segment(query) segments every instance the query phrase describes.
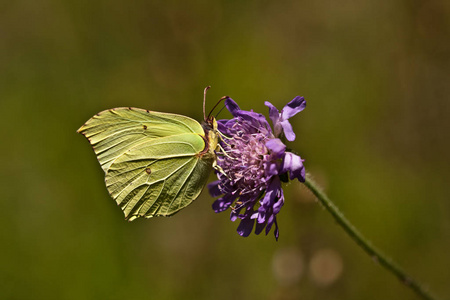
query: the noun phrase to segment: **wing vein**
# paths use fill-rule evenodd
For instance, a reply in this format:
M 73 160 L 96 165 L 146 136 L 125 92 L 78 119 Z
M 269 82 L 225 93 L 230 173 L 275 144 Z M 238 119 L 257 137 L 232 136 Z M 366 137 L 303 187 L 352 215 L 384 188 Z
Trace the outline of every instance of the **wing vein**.
M 173 202 L 176 200 L 178 195 L 182 189 L 186 184 L 188 182 L 189 176 L 190 178 L 192 174 L 196 167 L 198 163 L 198 159 L 197 158 L 197 163 L 193 165 L 192 169 L 190 170 L 189 174 L 183 184 L 180 188 L 177 193 L 172 200 L 169 205 L 166 211 L 166 214 L 172 206 Z

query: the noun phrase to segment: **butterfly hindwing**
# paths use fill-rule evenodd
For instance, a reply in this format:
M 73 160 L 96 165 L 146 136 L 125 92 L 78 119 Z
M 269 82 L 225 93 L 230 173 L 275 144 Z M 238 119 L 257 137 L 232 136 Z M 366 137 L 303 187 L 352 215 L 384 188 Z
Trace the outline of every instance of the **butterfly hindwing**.
M 124 212 L 126 218 L 133 219 L 143 216 L 147 218 L 155 216 L 170 216 L 188 205 L 197 198 L 207 180 L 209 173 L 212 168 L 212 160 L 200 159 L 198 153 L 202 151 L 205 145 L 204 141 L 199 135 L 191 133 L 153 139 L 137 145 L 122 155 L 113 162 L 105 176 L 106 186 L 111 195 Z

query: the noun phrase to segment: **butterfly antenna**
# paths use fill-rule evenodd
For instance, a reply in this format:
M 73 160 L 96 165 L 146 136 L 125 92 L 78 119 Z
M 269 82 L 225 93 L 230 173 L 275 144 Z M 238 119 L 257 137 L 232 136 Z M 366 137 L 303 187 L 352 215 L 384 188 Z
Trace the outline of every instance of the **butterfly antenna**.
M 205 123 L 207 121 L 205 109 L 206 98 L 206 94 L 207 92 L 211 87 L 212 86 L 207 86 L 204 90 L 203 108 L 204 119 Z
M 211 115 L 211 114 L 218 105 L 224 100 L 228 98 L 229 98 L 229 96 L 225 96 L 220 99 L 219 100 L 212 109 L 208 115 L 208 119 Z M 220 111 L 219 112 L 220 114 Z
M 224 105 L 215 116 L 216 120 L 217 118 L 221 112 L 222 112 L 225 107 L 225 105 Z

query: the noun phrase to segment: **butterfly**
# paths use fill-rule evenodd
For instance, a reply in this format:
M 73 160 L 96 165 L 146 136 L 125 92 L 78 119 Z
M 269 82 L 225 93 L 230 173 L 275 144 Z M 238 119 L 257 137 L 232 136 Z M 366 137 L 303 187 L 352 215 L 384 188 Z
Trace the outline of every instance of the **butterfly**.
M 77 132 L 83 134 L 89 141 L 105 174 L 105 181 L 108 192 L 124 212 L 126 219 L 130 221 L 140 217 L 149 218 L 159 216 L 171 216 L 192 203 L 199 195 L 205 185 L 211 171 L 216 165 L 216 156 L 215 151 L 219 146 L 219 136 L 217 120 L 212 116 L 205 117 L 205 99 L 208 86 L 204 91 L 204 99 L 203 103 L 204 121 L 202 125 L 195 120 L 185 116 L 175 114 L 158 112 L 129 107 L 114 108 L 100 112 L 87 121 Z

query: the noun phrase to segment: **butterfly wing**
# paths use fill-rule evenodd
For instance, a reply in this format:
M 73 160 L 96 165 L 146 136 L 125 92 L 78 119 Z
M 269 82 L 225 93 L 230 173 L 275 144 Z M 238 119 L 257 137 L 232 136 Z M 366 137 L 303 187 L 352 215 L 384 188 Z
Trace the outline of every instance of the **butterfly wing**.
M 186 133 L 195 133 L 204 136 L 204 131 L 201 125 L 195 120 L 185 116 L 175 114 L 156 112 L 135 108 L 117 108 L 106 110 L 99 113 L 87 121 L 78 131 L 86 137 L 93 147 L 99 161 L 104 171 L 107 172 L 113 161 L 137 144 L 156 138 L 176 135 Z
M 201 154 L 205 147 L 204 132 L 200 124 L 192 119 L 178 115 L 153 112 L 137 109 L 121 108 L 102 112 L 89 120 L 79 131 L 85 135 L 93 146 L 99 161 L 105 172 L 105 180 L 108 191 L 122 209 L 127 219 L 132 220 L 138 217 L 169 216 L 174 214 L 188 205 L 197 198 L 206 183 L 214 160 L 213 156 Z
M 105 177 L 107 189 L 125 213 L 126 218 L 133 219 L 143 216 L 149 218 L 155 216 L 170 216 L 188 205 L 197 198 L 208 178 L 209 173 L 212 168 L 212 159 L 203 160 L 198 154 L 204 147 L 204 141 L 200 136 L 192 133 L 154 139 L 139 144 L 122 155 L 112 164 Z

